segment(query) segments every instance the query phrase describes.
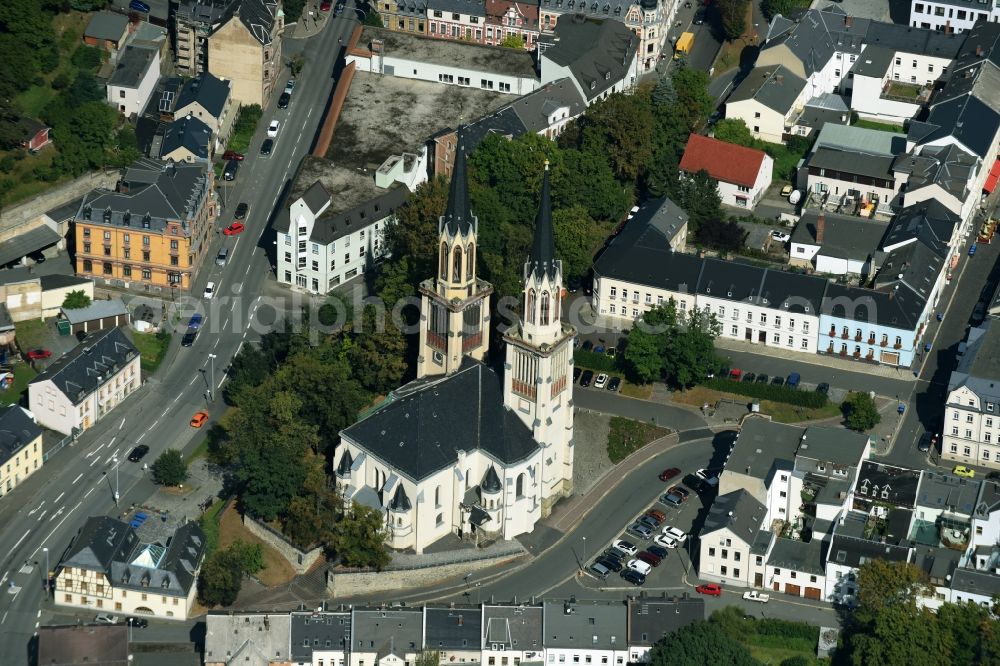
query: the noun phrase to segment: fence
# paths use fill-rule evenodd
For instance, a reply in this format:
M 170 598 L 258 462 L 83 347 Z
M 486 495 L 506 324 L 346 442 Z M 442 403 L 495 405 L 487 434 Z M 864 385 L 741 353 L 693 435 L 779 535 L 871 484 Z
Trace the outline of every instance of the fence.
M 74 428 L 74 433 L 66 436 L 54 445 L 48 449 L 43 451 L 43 463 L 48 461 L 50 457 L 59 451 L 67 445 L 75 441 L 77 434 Z

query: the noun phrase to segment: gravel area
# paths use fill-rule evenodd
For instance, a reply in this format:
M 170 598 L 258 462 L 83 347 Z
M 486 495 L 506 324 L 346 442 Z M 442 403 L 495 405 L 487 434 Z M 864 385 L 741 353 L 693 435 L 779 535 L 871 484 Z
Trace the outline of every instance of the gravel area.
M 605 472 L 613 467 L 607 453 L 607 447 L 610 419 L 609 415 L 577 411 L 575 415 L 574 434 L 575 455 L 574 460 L 574 494 L 584 494 Z

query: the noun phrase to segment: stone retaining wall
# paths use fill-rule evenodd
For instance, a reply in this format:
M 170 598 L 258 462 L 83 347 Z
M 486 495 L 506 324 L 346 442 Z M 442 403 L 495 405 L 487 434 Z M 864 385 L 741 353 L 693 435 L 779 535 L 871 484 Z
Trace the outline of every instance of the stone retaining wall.
M 33 197 L 29 200 L 0 210 L 0 243 L 37 226 L 36 219 L 51 209 L 64 205 L 94 189 L 102 187 L 112 189 L 116 186 L 121 174 L 117 169 L 93 172 L 48 190 L 41 194 Z
M 322 554 L 322 547 L 317 547 L 307 552 L 303 552 L 288 542 L 271 528 L 257 521 L 248 515 L 243 515 L 243 524 L 250 532 L 275 549 L 288 561 L 298 574 L 304 574 L 315 564 Z

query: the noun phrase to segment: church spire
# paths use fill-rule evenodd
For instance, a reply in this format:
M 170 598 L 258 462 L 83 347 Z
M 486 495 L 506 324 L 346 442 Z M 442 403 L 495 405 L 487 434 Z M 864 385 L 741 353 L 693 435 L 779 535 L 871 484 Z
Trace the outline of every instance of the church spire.
M 533 247 L 526 269 L 526 277 L 534 274 L 537 279 L 547 276 L 553 279 L 556 274 L 554 237 L 552 219 L 549 164 L 546 159 L 539 208 L 536 218 Z
M 442 230 L 447 229 L 448 235 L 468 235 L 469 231 L 475 227 L 475 219 L 472 213 L 469 201 L 466 156 L 465 128 L 461 125 L 457 132 L 457 142 L 447 209 L 442 219 Z

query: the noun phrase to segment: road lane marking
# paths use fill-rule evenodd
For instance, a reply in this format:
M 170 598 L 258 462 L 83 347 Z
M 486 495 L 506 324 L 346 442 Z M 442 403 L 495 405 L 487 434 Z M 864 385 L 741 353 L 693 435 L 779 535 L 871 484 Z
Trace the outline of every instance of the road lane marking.
M 85 498 L 89 496 L 93 491 L 95 488 L 96 487 L 91 487 L 84 496 Z
M 220 389 L 226 378 L 225 373 L 223 373 L 223 377 L 220 380 L 217 387 L 217 390 Z
M 141 441 L 145 436 L 148 433 L 144 432 L 136 439 L 137 443 Z
M 42 541 L 42 544 L 46 543 L 49 539 L 54 534 L 76 509 L 80 507 L 83 501 L 80 501 L 71 509 L 67 512 L 63 518 L 53 529 Z M 35 550 L 36 554 L 38 549 Z
M 65 506 L 63 506 L 49 518 L 49 522 L 50 522 L 57 517 L 63 513 L 65 509 Z
M 29 530 L 25 532 L 25 533 L 14 545 L 11 549 L 11 551 L 15 551 L 24 539 L 30 534 L 30 530 Z
M 65 491 L 61 493 L 60 494 L 54 501 L 54 503 L 58 503 L 63 496 L 65 495 Z
M 43 520 L 41 519 L 47 514 L 48 510 L 44 510 L 38 517 L 37 520 L 39 521 Z
M 189 382 L 188 386 L 190 386 L 194 384 L 197 378 L 198 377 L 192 377 L 191 381 Z
M 46 500 L 43 500 L 36 508 L 30 511 L 29 510 L 28 516 L 32 515 L 41 509 L 42 507 L 46 502 Z
M 92 467 L 97 463 L 101 460 L 100 459 L 99 457 L 95 457 L 89 466 Z
M 313 107 L 309 107 L 309 110 L 307 114 L 307 121 L 311 116 L 311 112 L 312 114 Z
M 83 473 L 81 473 L 73 480 L 72 485 L 75 485 L 80 479 L 83 475 Z
M 2 617 L 1 619 L 0 617 L 0 624 L 4 623 L 6 621 L 9 611 L 5 611 Z
M 118 430 L 121 431 L 125 423 L 126 419 L 127 418 L 123 418 L 121 422 Z

